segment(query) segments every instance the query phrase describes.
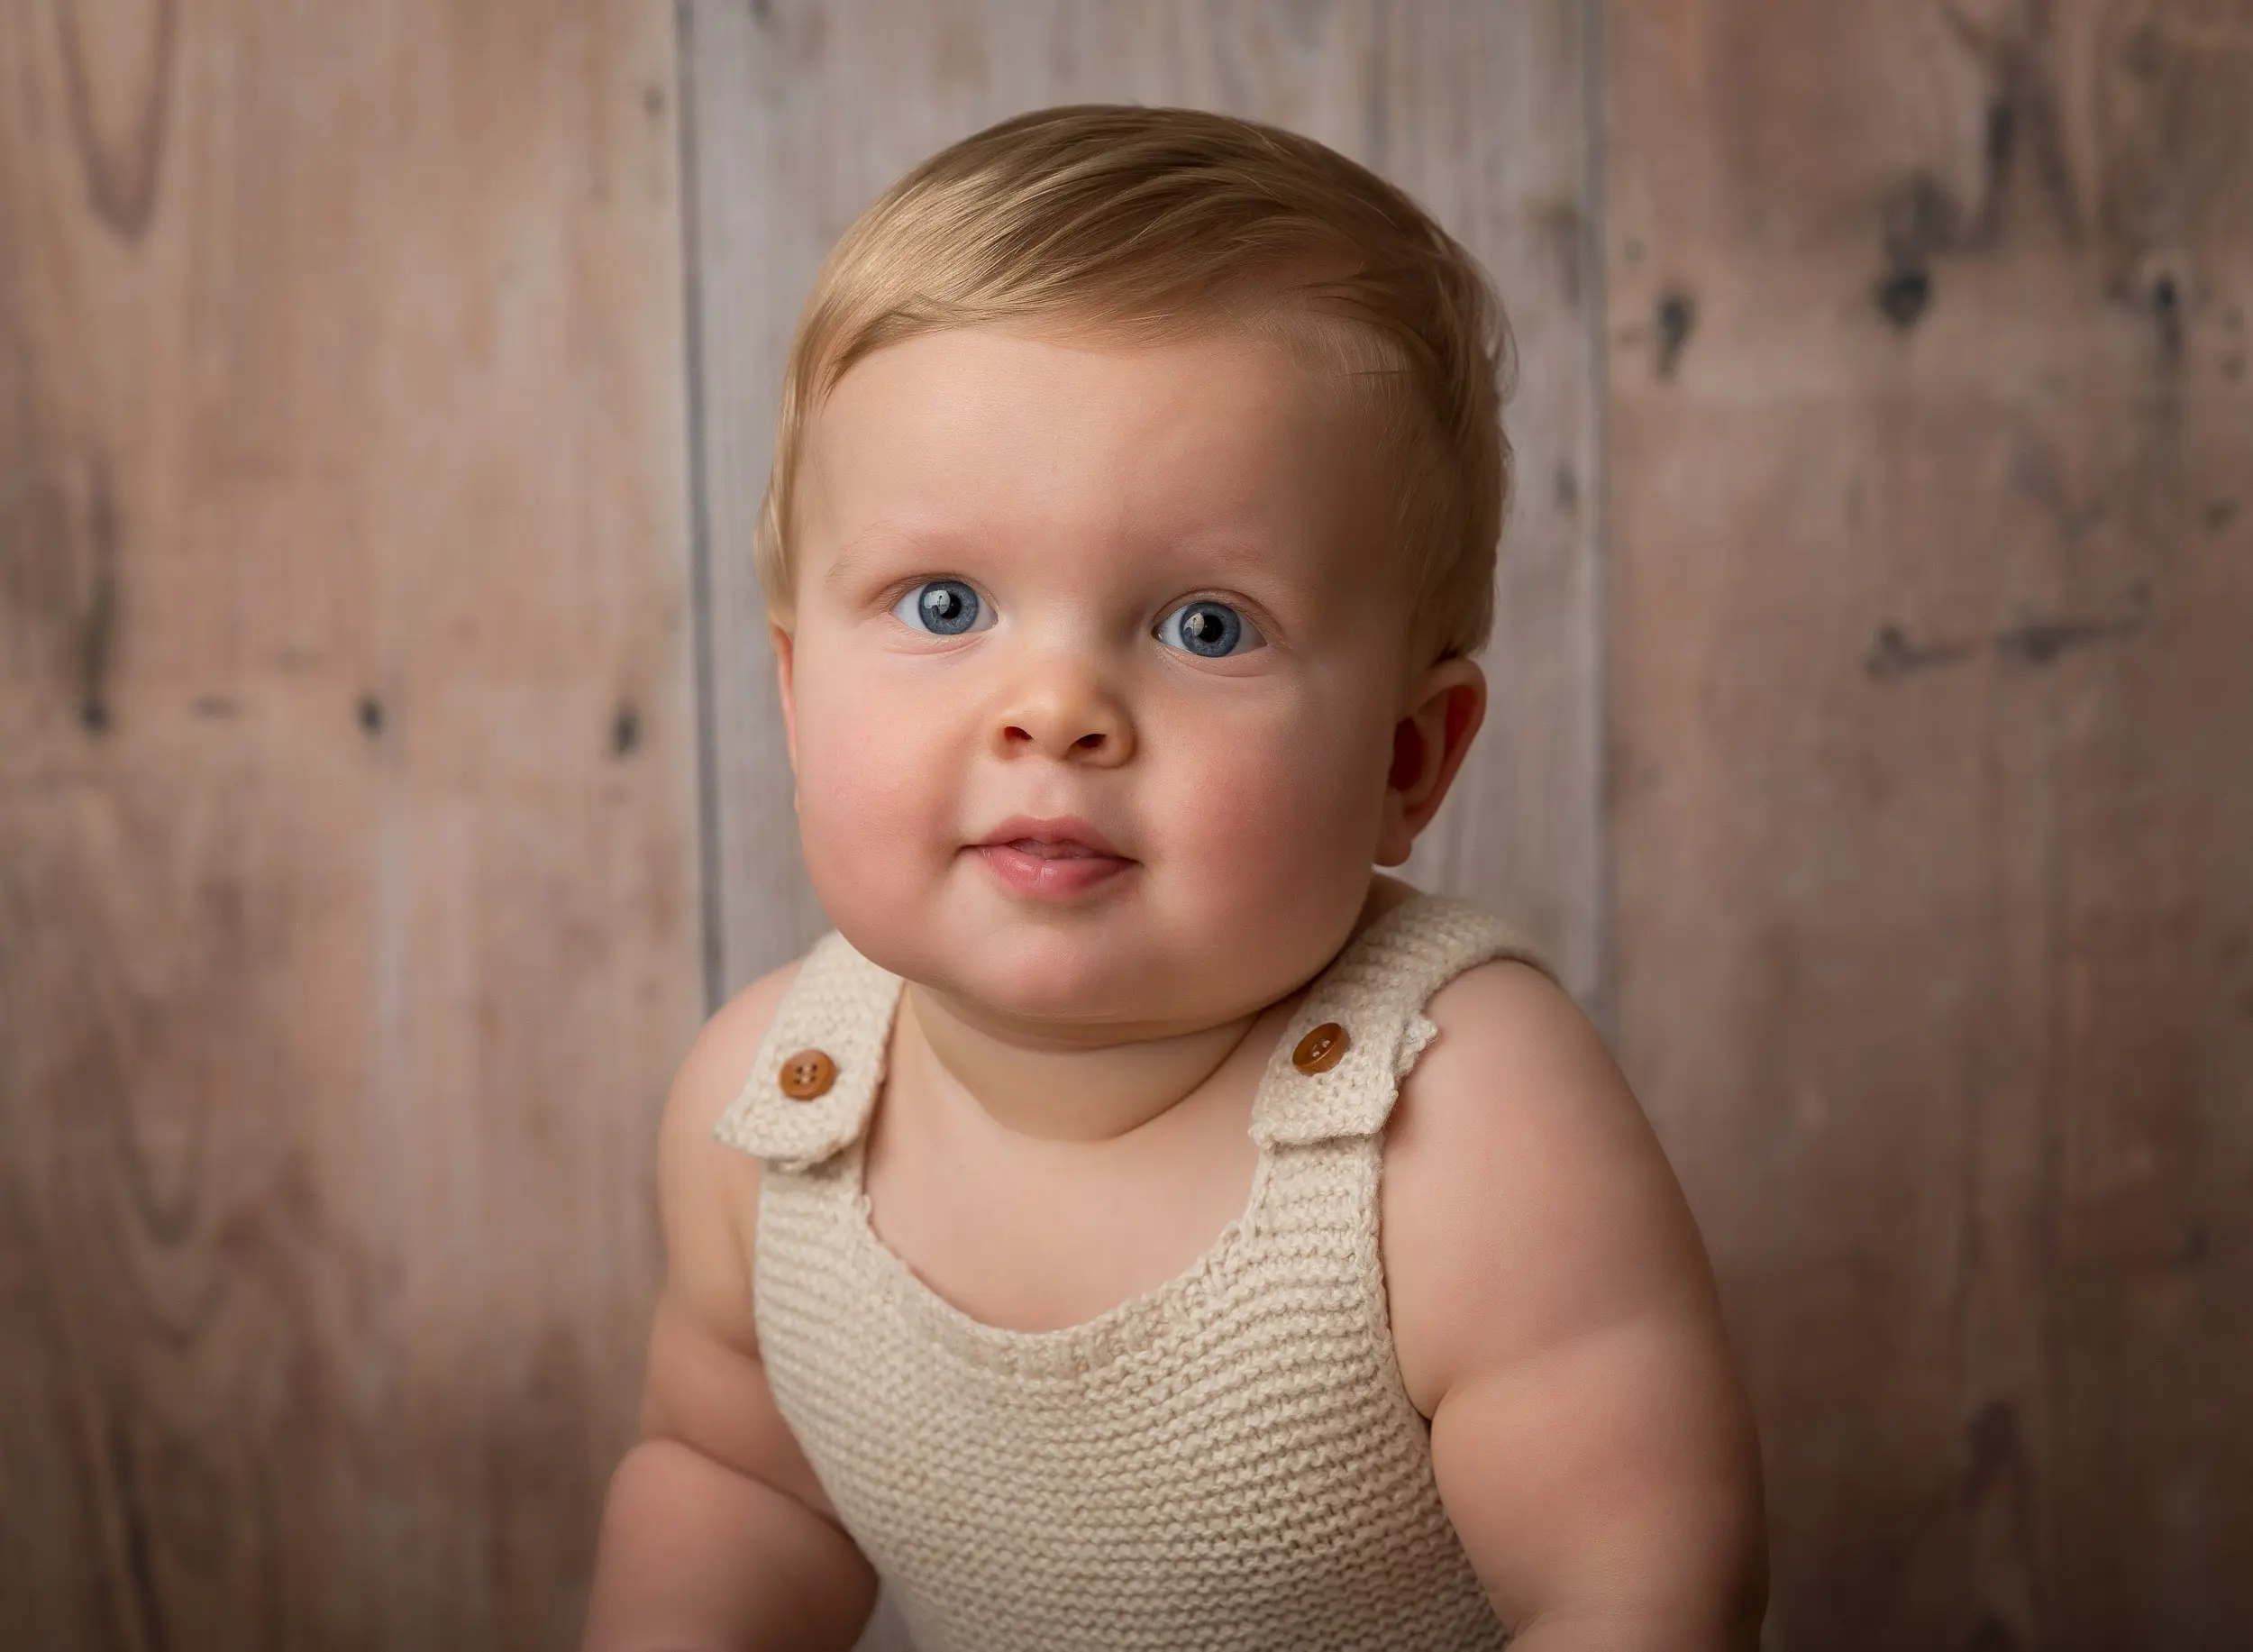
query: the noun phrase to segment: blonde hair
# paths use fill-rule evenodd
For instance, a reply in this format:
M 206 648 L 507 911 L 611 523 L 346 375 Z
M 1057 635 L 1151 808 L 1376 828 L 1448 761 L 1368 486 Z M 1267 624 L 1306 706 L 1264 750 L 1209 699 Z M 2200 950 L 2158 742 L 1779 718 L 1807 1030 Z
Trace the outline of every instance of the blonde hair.
M 755 564 L 771 611 L 787 625 L 796 597 L 790 548 L 797 476 L 810 417 L 851 366 L 881 347 L 934 329 L 1008 320 L 1054 319 L 1135 333 L 1175 334 L 1238 320 L 1283 327 L 1308 315 L 1348 324 L 1316 343 L 1331 364 L 1379 392 L 1398 463 L 1400 546 L 1415 574 L 1412 628 L 1437 658 L 1477 650 L 1491 629 L 1493 563 L 1510 490 L 1510 452 L 1499 412 L 1511 357 L 1507 321 L 1490 279 L 1475 260 L 1401 191 L 1314 140 L 1248 120 L 1187 109 L 1082 105 L 1039 110 L 998 123 L 934 155 L 898 181 L 845 232 L 821 268 L 793 340 L 780 405 L 772 469 L 757 529 Z

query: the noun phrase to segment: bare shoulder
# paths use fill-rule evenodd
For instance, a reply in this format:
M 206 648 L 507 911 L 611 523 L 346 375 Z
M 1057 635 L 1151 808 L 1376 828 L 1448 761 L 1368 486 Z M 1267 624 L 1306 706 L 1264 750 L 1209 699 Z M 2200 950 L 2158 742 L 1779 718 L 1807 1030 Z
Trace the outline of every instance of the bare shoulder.
M 1432 1470 L 1452 1521 L 1506 1623 L 1586 1625 L 1593 1644 L 1679 1648 L 1747 1647 L 1756 1638 L 1766 1587 L 1759 1455 L 1701 1241 L 1657 1139 L 1599 1035 L 1562 990 L 1526 964 L 1497 963 L 1469 971 L 1435 995 L 1428 1010 L 1440 1030 L 1404 1084 L 1387 1138 L 1380 1229 L 1397 1357 L 1411 1399 L 1431 1421 Z
M 741 989 L 707 1018 L 677 1070 L 669 1097 L 667 1113 L 684 1131 L 699 1130 L 706 1137 L 747 1080 L 753 1056 L 800 964 L 793 960 Z
M 1404 1082 L 1387 1135 L 1382 1208 L 1382 1244 L 1396 1345 L 1411 1395 L 1428 1417 L 1455 1383 L 1658 1303 L 1718 1323 L 1706 1257 L 1684 1199 L 1646 1118 L 1595 1027 L 1561 988 L 1529 964 L 1503 961 L 1472 968 L 1441 988 L 1427 1008 L 1439 1032 Z
M 749 1242 L 757 1213 L 759 1160 L 716 1139 L 713 1128 L 747 1081 L 758 1047 L 798 965 L 794 962 L 771 972 L 738 991 L 708 1018 L 680 1063 L 671 1084 L 660 1127 L 658 1159 L 659 1200 L 670 1264 L 669 1285 L 691 1296 L 688 1305 L 709 1324 L 736 1328 L 749 1352 Z
M 715 1138 L 712 1128 L 742 1088 L 796 968 L 793 964 L 769 974 L 735 995 L 709 1018 L 677 1071 L 660 1131 L 657 1191 L 666 1246 L 666 1275 L 652 1323 L 642 1411 L 643 1435 L 677 1440 L 726 1466 L 789 1494 L 821 1514 L 834 1515 L 816 1476 L 775 1404 L 760 1355 L 755 1327 L 753 1252 L 761 1181 L 760 1161 Z

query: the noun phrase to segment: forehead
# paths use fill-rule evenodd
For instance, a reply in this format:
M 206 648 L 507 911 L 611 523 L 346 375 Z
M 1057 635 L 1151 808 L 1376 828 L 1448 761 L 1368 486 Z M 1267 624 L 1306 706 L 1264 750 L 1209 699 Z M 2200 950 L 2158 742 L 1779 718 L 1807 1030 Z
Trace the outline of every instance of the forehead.
M 1247 533 L 1315 554 L 1336 553 L 1348 544 L 1366 558 L 1386 511 L 1372 399 L 1351 377 L 1274 333 L 1239 328 L 1153 341 L 1116 340 L 1018 326 L 981 325 L 929 332 L 882 349 L 853 366 L 810 423 L 801 476 L 800 544 L 817 552 L 876 525 L 988 534 L 1016 530 L 1148 542 L 1209 533 Z

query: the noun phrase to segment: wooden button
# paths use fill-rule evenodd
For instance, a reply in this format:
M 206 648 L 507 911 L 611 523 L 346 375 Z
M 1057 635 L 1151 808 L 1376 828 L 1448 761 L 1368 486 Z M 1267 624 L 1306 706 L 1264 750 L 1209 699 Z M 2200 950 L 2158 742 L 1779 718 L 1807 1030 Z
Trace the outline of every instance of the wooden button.
M 785 1094 L 797 1100 L 811 1100 L 827 1092 L 834 1084 L 836 1074 L 835 1063 L 828 1054 L 818 1049 L 809 1047 L 786 1057 L 780 1069 L 779 1082 Z
M 1343 1027 L 1334 1022 L 1325 1022 L 1312 1028 L 1298 1044 L 1291 1057 L 1293 1065 L 1302 1073 L 1316 1074 L 1329 1070 L 1340 1062 L 1351 1041 Z

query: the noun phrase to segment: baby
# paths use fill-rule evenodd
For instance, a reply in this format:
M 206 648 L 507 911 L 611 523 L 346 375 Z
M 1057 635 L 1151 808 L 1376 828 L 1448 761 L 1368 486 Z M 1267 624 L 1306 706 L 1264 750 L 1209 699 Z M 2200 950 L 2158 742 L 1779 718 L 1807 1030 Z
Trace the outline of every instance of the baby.
M 851 1647 L 883 1578 L 921 1652 L 1520 1647 L 1526 1652 L 1748 1647 L 1765 1590 L 1758 1456 L 1697 1232 L 1651 1132 L 1597 1036 L 1527 947 L 1486 914 L 1371 871 L 1401 863 L 1442 802 L 1485 709 L 1480 668 L 1508 473 L 1497 409 L 1500 311 L 1471 258 L 1395 188 L 1313 141 L 1250 123 L 1188 111 L 1081 107 L 1027 114 L 956 144 L 904 178 L 849 231 L 823 269 L 794 341 L 760 547 L 808 873 L 836 932 L 716 1013 L 682 1063 L 660 1131 L 660 1195 L 670 1266 L 650 1345 L 643 1432 L 610 1486 L 585 1645 L 593 1652 Z

